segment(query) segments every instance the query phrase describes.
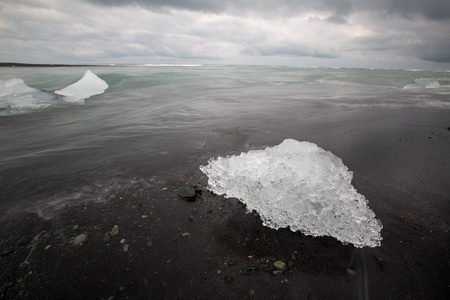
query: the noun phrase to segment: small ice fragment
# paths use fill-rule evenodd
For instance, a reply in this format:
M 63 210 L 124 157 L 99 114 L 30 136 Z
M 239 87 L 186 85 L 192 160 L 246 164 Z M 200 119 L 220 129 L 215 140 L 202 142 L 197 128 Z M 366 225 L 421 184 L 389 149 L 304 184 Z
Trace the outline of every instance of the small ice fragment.
M 264 225 L 275 229 L 289 227 L 293 231 L 300 231 L 307 235 L 318 236 L 332 236 L 344 243 L 351 243 L 357 247 L 375 247 L 380 245 L 382 224 L 375 216 L 374 212 L 367 205 L 368 201 L 351 185 L 352 173 L 343 163 L 340 158 L 310 142 L 301 142 L 291 139 L 286 139 L 280 145 L 260 150 L 254 150 L 235 156 L 210 159 L 208 165 L 200 166 L 200 170 L 208 176 L 208 189 L 217 194 L 223 194 L 227 197 L 237 197 L 244 203 L 249 211 L 258 211 Z

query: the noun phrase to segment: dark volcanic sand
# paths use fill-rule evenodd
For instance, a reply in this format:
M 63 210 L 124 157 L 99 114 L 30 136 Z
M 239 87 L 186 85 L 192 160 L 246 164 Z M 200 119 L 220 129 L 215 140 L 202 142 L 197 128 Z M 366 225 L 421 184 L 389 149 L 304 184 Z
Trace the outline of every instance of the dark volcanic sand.
M 326 148 L 339 155 L 354 174 L 353 185 L 370 201 L 369 205 L 383 224 L 381 247 L 357 249 L 328 237 L 312 238 L 286 229 L 278 231 L 263 227 L 257 214 L 247 214 L 244 207 L 235 201 L 209 193 L 205 188 L 207 181 L 196 166 L 170 176 L 152 177 L 141 176 L 134 184 L 108 191 L 102 201 L 69 205 L 47 222 L 33 214 L 17 214 L 13 220 L 3 219 L 0 225 L 0 299 L 369 299 L 449 299 L 450 272 L 449 207 L 449 132 L 444 123 L 421 112 L 417 116 L 425 115 L 428 126 L 414 127 L 395 115 L 386 117 L 386 122 L 375 118 L 359 124 L 349 151 Z M 178 195 L 178 188 L 198 185 L 202 188 L 202 195 L 195 201 L 184 201 Z M 273 274 L 273 263 L 278 260 L 285 262 L 288 268 L 281 274 Z M 104 237 L 116 224 L 121 233 L 105 244 Z M 82 232 L 88 235 L 87 243 L 75 246 L 72 239 Z M 336 126 L 331 136 L 343 137 L 351 127 Z M 269 264 L 269 270 L 255 268 L 261 264 Z M 129 247 L 128 252 L 123 252 L 122 238 Z M 81 227 L 76 231 L 72 230 L 75 224 Z M 344 140 L 341 145 L 350 145 Z
M 331 238 L 312 238 L 286 229 L 277 231 L 264 227 L 256 214 L 246 214 L 242 204 L 214 195 L 204 189 L 195 202 L 184 201 L 177 194 L 178 187 L 189 185 L 206 185 L 206 179 L 198 172 L 190 176 L 186 175 L 166 181 L 156 178 L 141 179 L 132 187 L 112 192 L 114 199 L 101 203 L 73 206 L 66 209 L 50 221 L 43 221 L 30 214 L 17 228 L 2 228 L 2 236 L 9 235 L 9 240 L 3 244 L 2 251 L 13 250 L 8 254 L 2 254 L 1 267 L 2 299 L 107 299 L 113 296 L 118 299 L 364 299 L 368 295 L 373 299 L 445 299 L 448 291 L 448 265 L 449 253 L 447 232 L 429 232 L 407 214 L 377 215 L 385 221 L 385 227 L 396 227 L 396 231 L 384 231 L 383 247 L 372 249 L 356 249 L 352 246 L 345 246 Z M 281 274 L 273 274 L 275 260 L 281 260 L 290 266 Z M 121 233 L 105 243 L 104 236 L 117 223 Z M 73 245 L 73 238 L 80 233 L 88 234 L 88 241 L 81 245 Z M 23 236 L 36 239 L 23 246 L 15 246 Z M 255 273 L 247 267 L 257 266 L 266 262 L 271 270 L 257 269 Z M 129 251 L 123 252 L 122 238 L 129 247 Z M 29 265 L 21 267 L 29 254 Z M 74 225 L 79 225 L 80 229 L 73 231 Z

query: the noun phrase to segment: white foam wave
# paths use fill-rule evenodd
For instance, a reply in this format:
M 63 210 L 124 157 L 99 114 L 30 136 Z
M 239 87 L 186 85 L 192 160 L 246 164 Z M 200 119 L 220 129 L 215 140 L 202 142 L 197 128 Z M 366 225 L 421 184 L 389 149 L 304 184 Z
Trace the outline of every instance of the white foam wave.
M 201 67 L 204 65 L 200 64 L 142 64 L 144 65 L 139 65 L 137 66 L 154 67 Z
M 57 94 L 65 96 L 65 101 L 75 103 L 84 103 L 84 99 L 86 99 L 94 95 L 102 94 L 108 87 L 108 84 L 92 72 L 89 70 L 87 70 L 82 78 L 78 81 L 71 85 L 70 85 L 63 89 L 55 91 L 55 94 Z
M 380 245 L 382 224 L 375 216 L 374 212 L 367 205 L 368 201 L 351 184 L 352 174 L 338 157 L 312 143 L 286 139 L 280 145 L 260 150 L 254 150 L 235 156 L 223 158 L 211 159 L 206 166 L 200 166 L 201 171 L 208 176 L 209 189 L 215 193 L 238 198 L 247 205 L 247 209 L 257 211 L 263 221 L 264 225 L 275 229 L 289 227 L 293 231 L 300 231 L 307 235 L 318 236 L 331 236 L 345 243 L 351 243 L 358 247 L 375 247 Z
M 420 78 L 414 80 L 413 83 L 405 85 L 403 88 L 404 89 L 412 90 L 431 89 L 435 89 L 440 87 L 440 85 L 439 83 L 436 79 L 432 78 Z

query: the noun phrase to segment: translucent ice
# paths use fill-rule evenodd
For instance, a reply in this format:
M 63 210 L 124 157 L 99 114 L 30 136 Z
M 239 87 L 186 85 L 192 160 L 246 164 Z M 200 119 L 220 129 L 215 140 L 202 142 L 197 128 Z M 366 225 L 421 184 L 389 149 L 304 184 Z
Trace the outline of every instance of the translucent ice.
M 60 90 L 55 91 L 55 94 L 57 94 L 65 96 L 65 101 L 70 102 L 76 102 L 83 103 L 85 99 L 90 97 L 94 95 L 101 94 L 108 88 L 108 84 L 92 72 L 89 70 L 87 70 L 82 78 L 78 81 L 73 84 L 66 87 Z
M 9 95 L 21 94 L 35 92 L 39 90 L 32 88 L 25 84 L 23 80 L 19 78 L 12 78 L 14 79 L 4 80 L 0 80 L 0 97 L 3 97 Z
M 374 212 L 367 206 L 368 201 L 351 185 L 352 173 L 343 163 L 341 159 L 312 143 L 286 139 L 280 145 L 260 150 L 254 150 L 235 156 L 210 159 L 207 166 L 200 166 L 201 171 L 208 176 L 209 189 L 214 193 L 223 194 L 228 197 L 236 197 L 246 204 L 249 211 L 256 210 L 262 219 L 264 225 L 275 229 L 289 227 L 293 231 L 300 231 L 307 235 L 318 236 L 332 236 L 344 243 L 351 243 L 357 247 L 375 247 L 381 244 L 381 234 L 382 224 L 375 216 Z
M 421 78 L 413 80 L 413 83 L 405 85 L 403 88 L 404 89 L 416 89 L 414 90 L 423 89 L 432 89 L 439 88 L 440 86 L 439 82 L 437 81 L 433 78 Z
M 38 89 L 27 86 L 22 79 L 16 78 L 6 80 L 0 80 L 0 109 L 13 113 L 29 110 L 41 109 L 50 106 L 55 99 L 56 96 Z

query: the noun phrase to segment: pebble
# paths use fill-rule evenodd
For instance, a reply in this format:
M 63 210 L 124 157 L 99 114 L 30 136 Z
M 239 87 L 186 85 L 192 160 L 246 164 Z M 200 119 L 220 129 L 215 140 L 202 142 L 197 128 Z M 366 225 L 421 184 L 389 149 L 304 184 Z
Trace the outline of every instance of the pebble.
M 114 225 L 114 226 L 111 231 L 110 234 L 111 237 L 116 236 L 119 234 L 119 229 L 118 225 Z
M 217 274 L 221 275 L 219 274 L 221 274 L 221 270 L 217 270 Z
M 79 235 L 74 238 L 74 244 L 76 245 L 80 245 L 86 241 L 88 236 L 84 233 Z
M 225 278 L 226 283 L 230 283 L 229 284 L 233 282 L 233 277 L 230 275 L 226 275 Z
M 230 204 L 233 206 L 237 206 L 239 203 L 239 199 L 234 197 L 232 197 L 228 199 Z
M 192 216 L 191 214 L 188 218 L 190 222 L 191 221 L 192 222 L 194 218 L 193 214 Z
M 126 239 L 123 239 L 119 242 L 122 244 L 124 244 L 126 241 Z
M 246 268 L 246 272 L 248 275 L 252 275 L 252 274 L 256 273 L 257 269 L 255 266 L 251 266 Z
M 110 241 L 111 237 L 110 233 L 105 233 L 104 236 L 104 242 L 107 243 Z
M 152 241 L 148 241 L 147 243 L 147 247 L 152 247 Z
M 276 261 L 275 260 L 274 265 L 277 269 L 282 271 L 285 270 L 286 266 L 286 264 L 282 261 Z
M 148 215 L 142 215 L 142 219 L 148 218 Z
M 182 234 L 183 237 L 190 235 L 190 233 L 189 232 L 185 232 L 183 233 Z
M 127 252 L 129 248 L 129 245 L 128 244 L 124 244 L 123 247 L 122 246 L 124 252 Z
M 51 248 L 51 245 L 47 245 L 45 248 L 45 250 L 47 250 Z
M 79 225 L 74 225 L 73 230 L 76 231 L 79 229 Z
M 280 270 L 274 270 L 273 273 L 275 275 L 280 274 L 283 272 Z
M 196 196 L 195 189 L 191 187 L 183 187 L 179 189 L 178 194 L 181 198 L 185 198 L 187 200 L 191 200 L 195 199 Z
M 270 265 L 266 263 L 262 263 L 258 265 L 258 268 L 266 271 L 271 269 Z

